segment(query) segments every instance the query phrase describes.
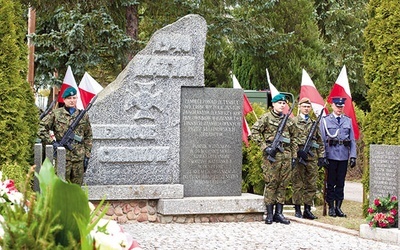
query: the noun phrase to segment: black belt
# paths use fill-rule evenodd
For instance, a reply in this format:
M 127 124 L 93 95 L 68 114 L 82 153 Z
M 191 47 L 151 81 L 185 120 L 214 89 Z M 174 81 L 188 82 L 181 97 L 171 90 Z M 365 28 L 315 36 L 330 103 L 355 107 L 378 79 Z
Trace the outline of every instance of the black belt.
M 350 142 L 351 144 L 350 140 L 345 140 L 331 139 L 327 139 L 326 142 L 327 142 L 329 146 L 334 146 L 339 145 L 350 146 Z

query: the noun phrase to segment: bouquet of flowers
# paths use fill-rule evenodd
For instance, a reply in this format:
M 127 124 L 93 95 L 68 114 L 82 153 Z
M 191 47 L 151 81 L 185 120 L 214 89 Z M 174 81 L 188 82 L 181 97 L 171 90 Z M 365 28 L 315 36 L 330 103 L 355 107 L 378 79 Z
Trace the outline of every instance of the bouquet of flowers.
M 370 227 L 375 228 L 375 227 L 384 228 L 389 228 L 393 227 L 397 225 L 398 219 L 398 201 L 396 196 L 390 196 L 390 194 L 384 198 L 379 198 L 381 197 L 375 199 L 372 206 L 368 208 L 368 215 L 366 219 Z

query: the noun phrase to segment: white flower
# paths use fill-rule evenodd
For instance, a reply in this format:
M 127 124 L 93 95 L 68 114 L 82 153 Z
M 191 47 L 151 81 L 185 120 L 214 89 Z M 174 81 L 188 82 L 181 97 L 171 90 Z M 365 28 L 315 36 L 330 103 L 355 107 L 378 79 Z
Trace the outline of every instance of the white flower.
M 96 248 L 103 250 L 118 250 L 129 249 L 132 244 L 132 239 L 127 234 L 123 232 L 121 228 L 116 221 L 103 219 L 100 219 L 96 226 L 90 233 L 94 240 Z M 105 231 L 104 229 L 105 226 Z

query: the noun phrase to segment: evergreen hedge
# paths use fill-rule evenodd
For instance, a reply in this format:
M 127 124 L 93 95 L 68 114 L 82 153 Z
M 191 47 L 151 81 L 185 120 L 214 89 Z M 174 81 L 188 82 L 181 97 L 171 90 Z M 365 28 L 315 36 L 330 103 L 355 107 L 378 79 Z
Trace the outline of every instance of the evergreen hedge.
M 22 9 L 18 1 L 8 0 L 0 0 L 0 169 L 7 173 L 7 178 L 18 178 L 23 173 L 27 173 L 32 162 L 33 146 L 38 126 L 38 110 L 35 105 L 34 96 L 29 84 L 26 80 L 27 70 L 27 55 L 28 49 L 25 38 L 26 36 L 26 24 L 24 21 Z M 14 167 L 21 166 L 21 169 Z

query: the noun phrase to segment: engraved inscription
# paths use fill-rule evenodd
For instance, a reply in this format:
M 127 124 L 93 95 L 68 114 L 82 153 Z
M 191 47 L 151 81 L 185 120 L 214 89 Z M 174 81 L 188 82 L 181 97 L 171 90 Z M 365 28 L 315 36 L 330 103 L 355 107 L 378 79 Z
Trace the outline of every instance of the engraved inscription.
M 138 61 L 136 61 L 135 70 L 139 76 L 144 76 L 151 77 L 156 76 L 179 77 L 195 77 L 195 57 L 187 56 L 158 56 L 156 57 L 148 55 L 137 55 Z
M 157 135 L 157 130 L 155 125 L 143 125 L 139 126 L 135 125 L 109 125 L 93 124 L 92 126 L 93 138 L 96 139 L 122 140 L 125 139 L 143 139 L 154 140 Z
M 189 53 L 191 50 L 191 37 L 187 35 L 175 34 L 163 34 L 162 38 L 158 39 L 156 38 L 153 50 L 153 53 L 166 53 L 170 54 L 183 53 Z
M 398 181 L 397 179 L 398 175 L 397 171 L 400 158 L 398 152 L 390 150 L 383 146 L 384 147 L 375 147 L 375 150 L 371 150 L 370 165 L 370 189 L 371 201 L 378 197 L 386 197 L 388 194 L 393 195 L 398 195 L 397 183 Z
M 155 147 L 103 147 L 99 148 L 99 161 L 102 162 L 113 163 L 122 162 L 166 162 L 168 159 L 169 147 L 163 147 L 157 146 Z

